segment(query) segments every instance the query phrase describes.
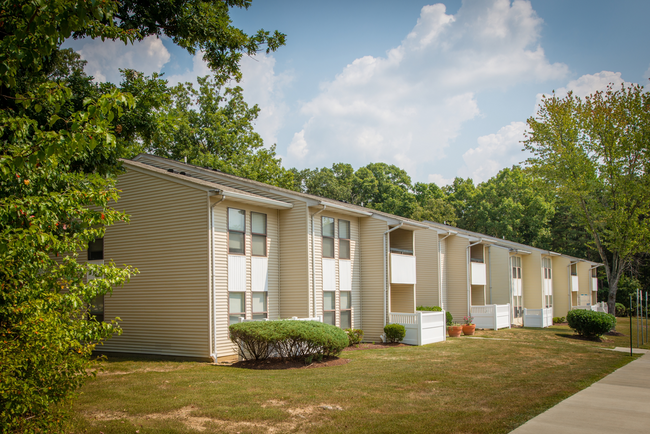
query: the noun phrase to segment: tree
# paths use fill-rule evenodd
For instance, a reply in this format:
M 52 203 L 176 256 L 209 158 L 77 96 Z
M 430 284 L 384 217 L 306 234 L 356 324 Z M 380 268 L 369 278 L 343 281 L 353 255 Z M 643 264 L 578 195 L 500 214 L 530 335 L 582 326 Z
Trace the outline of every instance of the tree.
M 528 119 L 529 130 L 524 145 L 534 156 L 527 161 L 531 169 L 551 186 L 558 197 L 565 201 L 578 221 L 591 235 L 593 247 L 597 250 L 604 265 L 609 288 L 608 305 L 610 312 L 614 311 L 619 279 L 636 253 L 647 252 L 647 243 L 650 239 L 650 220 L 647 213 L 650 208 L 650 155 L 649 151 L 650 129 L 650 97 L 639 85 L 623 85 L 616 91 L 611 84 L 605 92 L 598 92 L 582 99 L 570 93 L 562 99 L 555 95 L 543 98 L 536 117 Z
M 137 107 L 126 111 L 120 122 L 121 127 L 120 140 L 124 142 L 124 158 L 131 158 L 141 152 L 145 152 L 181 161 L 187 159 L 188 163 L 217 170 L 289 189 L 293 184 L 293 174 L 282 167 L 281 160 L 275 153 L 275 147 L 265 148 L 261 136 L 253 130 L 253 123 L 260 112 L 257 105 L 250 108 L 243 98 L 243 89 L 239 86 L 228 88 L 219 83 L 217 79 L 207 76 L 198 78 L 199 88 L 195 89 L 191 83 L 180 84 L 170 88 L 165 80 L 158 74 L 149 77 L 132 70 L 122 71 L 124 79 L 119 88 L 122 92 L 128 92 L 134 96 Z
M 0 424 L 3 432 L 56 432 L 62 429 L 62 411 L 76 390 L 90 375 L 90 356 L 95 344 L 120 331 L 117 324 L 100 321 L 89 312 L 96 297 L 110 292 L 112 287 L 125 283 L 135 270 L 110 263 L 95 265 L 79 263 L 77 259 L 90 243 L 103 236 L 105 226 L 129 218 L 110 206 L 118 197 L 114 186 L 124 142 L 118 139 L 121 128 L 120 119 L 125 110 L 133 109 L 133 97 L 116 89 L 95 87 L 81 72 L 81 62 L 59 47 L 70 36 L 120 40 L 127 43 L 153 35 L 166 35 L 190 52 L 201 50 L 218 77 L 239 78 L 238 60 L 243 53 L 253 54 L 265 44 L 270 51 L 284 43 L 284 35 L 261 31 L 251 37 L 232 27 L 228 15 L 229 7 L 249 7 L 246 0 L 216 1 L 183 0 L 135 1 L 24 0 L 20 2 L 0 0 L 0 24 L 3 34 L 0 41 L 0 255 Z M 99 277 L 87 282 L 88 273 Z

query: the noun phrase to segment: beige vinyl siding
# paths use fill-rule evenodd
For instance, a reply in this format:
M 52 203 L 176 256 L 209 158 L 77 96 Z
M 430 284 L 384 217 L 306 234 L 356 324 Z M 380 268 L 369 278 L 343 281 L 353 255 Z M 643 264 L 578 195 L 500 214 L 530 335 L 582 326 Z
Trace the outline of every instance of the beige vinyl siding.
M 416 306 L 440 306 L 439 279 L 438 266 L 438 233 L 432 230 L 420 230 L 415 232 L 415 241 L 416 249 L 415 253 L 416 259 L 417 288 L 416 301 Z
M 308 233 L 310 229 L 310 219 L 307 205 L 302 201 L 283 199 L 293 204 L 294 208 L 280 211 L 280 291 L 280 318 L 286 318 L 311 316 L 310 306 L 311 292 L 311 280 L 309 276 L 311 265 Z
M 105 262 L 111 259 L 118 265 L 127 264 L 138 268 L 139 272 L 126 286 L 115 288 L 112 296 L 105 299 L 105 319 L 110 320 L 120 316 L 123 335 L 111 338 L 99 349 L 106 351 L 158 354 L 208 358 L 210 354 L 209 329 L 209 221 L 207 192 L 130 170 L 118 178 L 117 188 L 123 191 L 115 208 L 132 216 L 130 224 L 119 223 L 106 229 L 104 244 Z
M 387 222 L 374 218 L 359 219 L 360 224 L 361 268 L 361 301 L 363 310 L 361 327 L 364 331 L 364 341 L 380 341 L 380 335 L 383 334 L 384 320 L 384 284 L 383 233 L 388 230 Z
M 397 229 L 390 233 L 390 248 L 396 248 L 406 250 L 413 250 L 413 231 L 402 229 Z
M 447 242 L 446 251 L 447 285 L 448 289 L 447 301 L 448 305 L 447 309 L 453 316 L 456 322 L 460 322 L 464 316 L 468 314 L 468 309 L 467 266 L 467 247 L 469 243 L 468 239 L 457 236 L 452 236 L 444 240 Z
M 480 306 L 485 305 L 485 286 L 481 285 L 471 285 L 471 306 Z
M 541 257 L 541 253 L 537 251 L 533 251 L 531 255 L 522 255 L 522 276 L 523 298 L 524 308 L 531 309 L 540 309 L 544 307 L 542 283 L 543 273 Z
M 589 269 L 591 265 L 586 262 L 579 262 L 577 265 L 577 269 L 579 284 L 579 294 L 590 294 L 591 291 L 590 284 L 591 275 Z
M 510 292 L 510 276 L 511 270 L 509 264 L 509 253 L 508 249 L 492 246 L 489 249 L 490 262 L 489 267 L 488 285 L 491 285 L 491 291 L 488 287 L 488 304 L 505 304 L 512 303 Z M 491 293 L 491 301 L 489 296 Z
M 251 212 L 266 214 L 267 220 L 268 291 L 267 298 L 268 319 L 275 319 L 279 318 L 279 263 L 280 259 L 279 250 L 279 237 L 278 210 L 248 205 L 227 199 L 213 207 L 214 224 L 214 256 L 215 260 L 214 297 L 215 314 L 214 316 L 217 356 L 222 357 L 236 354 L 236 350 L 228 336 L 229 315 L 228 268 L 228 251 L 227 208 L 244 210 L 246 214 L 245 254 L 246 262 L 245 302 L 246 318 L 252 319 L 252 279 L 251 275 L 252 243 Z M 214 198 L 213 204 L 219 199 Z
M 391 284 L 391 297 L 390 310 L 391 312 L 408 313 L 415 313 L 415 290 L 414 285 L 398 284 Z
M 553 316 L 565 317 L 570 309 L 569 300 L 570 295 L 569 276 L 570 269 L 569 271 L 570 258 L 557 256 L 552 258 L 553 305 Z

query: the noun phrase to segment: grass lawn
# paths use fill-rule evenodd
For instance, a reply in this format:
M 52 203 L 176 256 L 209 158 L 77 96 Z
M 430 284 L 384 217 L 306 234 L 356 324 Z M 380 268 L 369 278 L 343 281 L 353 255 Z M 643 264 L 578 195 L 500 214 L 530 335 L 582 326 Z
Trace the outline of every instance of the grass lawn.
M 350 360 L 346 365 L 311 369 L 275 370 L 252 370 L 198 363 L 110 357 L 103 365 L 104 371 L 85 385 L 74 406 L 74 416 L 68 433 L 194 433 L 198 432 L 249 433 L 278 433 L 291 432 L 324 433 L 342 432 L 427 433 L 506 433 L 633 359 L 629 355 L 602 349 L 629 345 L 629 337 L 606 337 L 604 342 L 592 342 L 573 338 L 573 333 L 567 326 L 555 326 L 547 329 L 515 329 L 477 332 L 478 337 L 499 339 L 452 338 L 444 342 L 421 347 L 402 347 L 344 352 L 341 357 Z M 618 321 L 618 331 L 629 335 L 629 321 L 624 318 Z

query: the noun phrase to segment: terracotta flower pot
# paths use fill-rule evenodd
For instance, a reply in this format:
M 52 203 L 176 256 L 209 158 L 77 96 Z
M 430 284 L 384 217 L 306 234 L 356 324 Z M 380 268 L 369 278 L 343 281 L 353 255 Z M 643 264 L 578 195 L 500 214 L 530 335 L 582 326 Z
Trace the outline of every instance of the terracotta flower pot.
M 450 338 L 451 337 L 460 337 L 462 331 L 462 327 L 460 326 L 448 326 L 447 329 Z
M 473 335 L 475 331 L 476 325 L 474 324 L 470 324 L 472 325 L 463 325 L 462 328 L 463 335 Z

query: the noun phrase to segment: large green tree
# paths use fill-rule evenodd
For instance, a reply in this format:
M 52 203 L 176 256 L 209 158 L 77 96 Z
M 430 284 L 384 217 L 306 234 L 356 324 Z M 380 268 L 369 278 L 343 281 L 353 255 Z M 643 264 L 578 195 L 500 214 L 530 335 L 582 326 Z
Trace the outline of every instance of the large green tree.
M 114 88 L 94 88 L 80 72 L 80 63 L 59 47 L 69 37 L 86 37 L 119 40 L 129 43 L 153 35 L 164 35 L 192 53 L 202 50 L 210 66 L 220 80 L 239 77 L 238 61 L 243 54 L 252 54 L 265 47 L 270 51 L 284 43 L 284 35 L 262 31 L 250 37 L 232 26 L 228 15 L 230 7 L 248 7 L 250 2 L 243 0 L 219 1 L 179 0 L 142 1 L 28 0 L 0 0 L 0 158 L 0 413 L 0 427 L 3 432 L 57 432 L 62 430 L 61 410 L 88 376 L 91 351 L 98 342 L 120 332 L 118 324 L 100 322 L 88 312 L 93 300 L 127 281 L 134 270 L 113 264 L 91 265 L 76 260 L 90 243 L 103 236 L 105 226 L 128 217 L 114 210 L 109 204 L 118 198 L 114 186 L 125 141 L 119 140 L 121 115 L 134 107 L 133 97 Z M 99 277 L 87 282 L 88 273 Z
M 611 313 L 614 309 L 619 279 L 635 255 L 647 251 L 650 238 L 650 220 L 648 216 L 650 208 L 650 96 L 638 85 L 623 85 L 618 90 L 610 86 L 605 92 L 597 92 L 583 99 L 569 93 L 564 99 L 554 95 L 543 99 L 537 114 L 528 120 L 529 131 L 524 146 L 534 154 L 528 161 L 534 173 L 546 180 L 556 193 L 571 209 L 571 213 L 591 236 L 593 247 L 597 250 L 605 268 L 609 289 L 608 306 Z

